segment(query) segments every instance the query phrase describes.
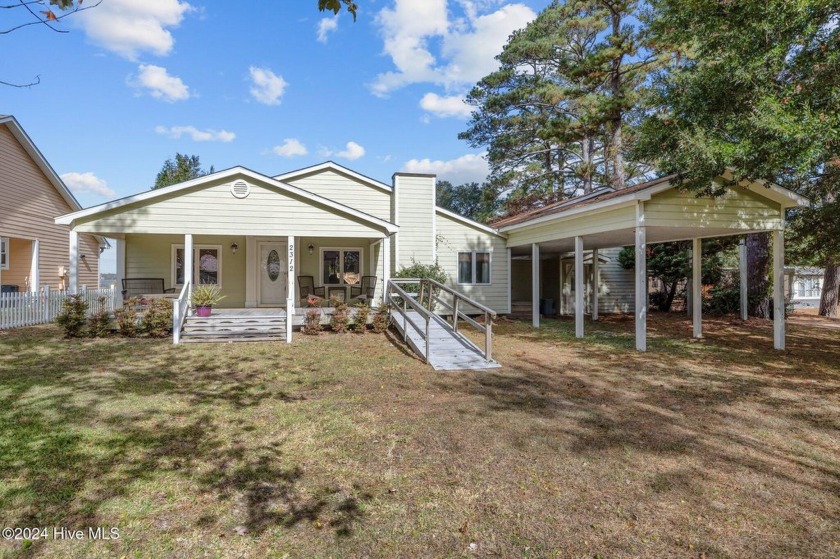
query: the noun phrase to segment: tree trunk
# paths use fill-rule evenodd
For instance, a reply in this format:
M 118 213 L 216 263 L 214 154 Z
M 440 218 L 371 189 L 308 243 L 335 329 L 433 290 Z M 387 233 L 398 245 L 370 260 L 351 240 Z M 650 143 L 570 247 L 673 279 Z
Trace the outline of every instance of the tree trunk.
M 670 286 L 666 286 L 668 290 L 667 296 L 665 300 L 661 302 L 660 307 L 660 311 L 665 312 L 670 312 L 677 290 L 678 285 L 678 281 L 673 281 Z
M 582 145 L 582 156 L 584 168 L 583 179 L 583 194 L 589 194 L 592 190 L 592 182 L 593 166 L 592 162 L 594 157 L 593 150 L 594 152 L 593 140 L 589 137 L 585 137 L 581 143 Z
M 610 82 L 610 88 L 614 106 L 618 107 L 611 112 L 609 133 L 610 154 L 613 165 L 613 174 L 611 178 L 612 185 L 616 190 L 624 189 L 626 185 L 625 170 L 623 159 L 623 140 L 622 135 L 623 113 L 618 100 L 623 97 L 622 85 L 623 79 L 621 68 L 623 54 L 618 54 L 612 63 Z M 611 17 L 612 23 L 612 38 L 618 38 L 621 33 L 621 14 L 613 8 Z
M 840 263 L 834 262 L 827 262 L 825 269 L 820 302 L 819 315 L 832 318 L 840 318 L 840 286 Z
M 770 233 L 756 233 L 746 235 L 748 274 L 748 299 L 749 315 L 759 318 L 770 318 L 770 301 L 769 294 L 771 285 L 770 278 L 770 265 L 771 261 L 770 238 Z

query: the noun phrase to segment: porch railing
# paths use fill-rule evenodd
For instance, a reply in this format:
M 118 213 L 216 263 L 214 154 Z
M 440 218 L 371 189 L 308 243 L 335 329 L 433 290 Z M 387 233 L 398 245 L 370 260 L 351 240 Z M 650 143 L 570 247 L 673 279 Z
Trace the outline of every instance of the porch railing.
M 63 310 L 64 304 L 69 295 L 67 291 L 52 290 L 46 285 L 40 292 L 0 293 L 0 329 L 7 329 L 52 323 Z M 83 286 L 78 293 L 88 304 L 87 316 L 101 311 L 113 312 L 115 307 L 116 294 L 114 287 L 89 289 Z
M 408 330 L 407 325 L 411 325 L 420 335 L 424 341 L 425 345 L 424 361 L 428 364 L 430 353 L 430 321 L 432 318 L 432 313 L 420 305 L 415 299 L 413 295 L 406 292 L 399 284 L 417 283 L 423 281 L 419 279 L 405 279 L 401 278 L 389 280 L 386 287 L 385 300 L 398 315 L 402 318 L 404 341 L 408 340 Z M 425 328 L 422 329 L 412 321 L 408 320 L 407 313 L 409 307 L 416 311 L 425 320 Z
M 188 312 L 189 306 L 190 281 L 186 280 L 177 300 L 173 300 L 173 344 L 179 344 L 180 342 L 182 329 Z

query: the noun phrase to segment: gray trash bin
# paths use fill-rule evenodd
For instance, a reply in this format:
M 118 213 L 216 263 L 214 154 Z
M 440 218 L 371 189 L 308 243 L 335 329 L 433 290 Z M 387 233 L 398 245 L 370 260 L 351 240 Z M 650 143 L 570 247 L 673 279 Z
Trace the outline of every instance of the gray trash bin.
M 554 300 L 550 298 L 541 299 L 539 301 L 539 310 L 540 314 L 548 316 L 549 315 L 555 315 L 554 304 Z

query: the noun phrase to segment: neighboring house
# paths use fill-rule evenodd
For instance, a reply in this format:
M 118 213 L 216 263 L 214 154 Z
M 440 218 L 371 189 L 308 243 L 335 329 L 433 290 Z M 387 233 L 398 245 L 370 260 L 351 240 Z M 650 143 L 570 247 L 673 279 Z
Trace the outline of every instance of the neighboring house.
M 55 217 L 82 208 L 17 121 L 13 116 L 0 116 L 0 221 L 0 281 L 3 291 L 38 291 L 47 285 L 52 289 L 66 289 L 70 259 L 68 244 L 69 226 L 55 223 Z M 80 263 L 78 269 L 79 285 L 98 286 L 100 246 L 106 246 L 104 240 L 86 233 L 79 239 Z
M 786 267 L 786 286 L 787 298 L 795 308 L 819 308 L 822 292 L 822 286 L 825 270 L 820 268 L 810 267 L 797 267 Z
M 117 278 L 162 278 L 166 288 L 181 289 L 180 305 L 186 301 L 185 284 L 218 284 L 225 296 L 220 307 L 281 307 L 287 316 L 286 340 L 290 339 L 294 312 L 302 303 L 296 276 L 312 276 L 316 285 L 328 291 L 343 290 L 366 274 L 378 277 L 374 301 L 382 300 L 384 283 L 403 265 L 438 262 L 446 272 L 450 286 L 502 314 L 511 313 L 512 302 L 530 299 L 534 325 L 539 326 L 539 301 L 550 298 L 575 315 L 577 336 L 584 336 L 583 314 L 634 310 L 636 317 L 638 350 L 646 347 L 647 286 L 646 261 L 647 243 L 693 239 L 696 300 L 701 287 L 699 276 L 702 238 L 770 231 L 774 233 L 774 273 L 778 305 L 783 305 L 784 213 L 787 208 L 808 204 L 806 199 L 775 185 L 744 182 L 717 198 L 699 197 L 679 189 L 672 175 L 617 191 L 607 188 L 498 221 L 490 228 L 435 206 L 436 176 L 396 172 L 390 186 L 331 162 L 325 163 L 273 177 L 238 167 L 61 216 L 55 221 L 78 234 L 95 234 L 117 239 Z M 628 271 L 618 266 L 617 250 L 628 245 L 636 246 L 636 269 Z M 784 312 L 778 312 L 774 333 L 776 347 L 784 348 Z M 701 334 L 699 304 L 694 312 L 694 336 Z M 70 289 L 80 284 L 71 260 Z M 746 309 L 746 282 L 742 284 L 742 309 Z

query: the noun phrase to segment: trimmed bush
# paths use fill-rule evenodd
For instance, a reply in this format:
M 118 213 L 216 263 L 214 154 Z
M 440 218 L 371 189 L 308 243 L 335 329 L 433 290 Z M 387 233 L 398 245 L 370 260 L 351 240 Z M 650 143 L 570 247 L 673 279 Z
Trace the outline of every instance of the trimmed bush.
M 138 324 L 137 309 L 139 301 L 136 297 L 125 300 L 122 308 L 115 309 L 114 312 L 118 334 L 125 337 L 135 337 L 143 325 Z
M 367 330 L 367 323 L 371 310 L 369 306 L 365 303 L 361 302 L 356 305 L 355 321 L 354 332 L 360 334 L 365 334 Z
M 311 308 L 306 311 L 303 324 L 301 330 L 305 335 L 318 335 L 322 331 L 321 322 L 321 312 L 320 308 Z
M 154 298 L 150 300 L 143 314 L 143 322 L 144 330 L 152 337 L 165 337 L 171 334 L 172 329 L 173 311 L 173 305 L 171 300 Z
M 56 320 L 57 325 L 63 330 L 65 338 L 73 338 L 83 336 L 87 322 L 87 316 L 88 304 L 81 295 L 68 295 L 63 304 L 62 311 L 57 317 Z
M 102 310 L 92 314 L 87 321 L 88 335 L 92 337 L 104 337 L 111 334 L 113 320 L 110 312 L 106 310 L 107 298 L 102 296 L 97 299 L 99 306 Z
M 379 334 L 383 333 L 388 329 L 390 322 L 390 305 L 388 305 L 383 303 L 377 310 L 372 319 L 372 332 Z
M 333 332 L 338 333 L 346 333 L 349 320 L 348 309 L 346 302 L 337 297 L 330 298 L 330 303 L 333 308 L 330 319 L 330 324 Z

